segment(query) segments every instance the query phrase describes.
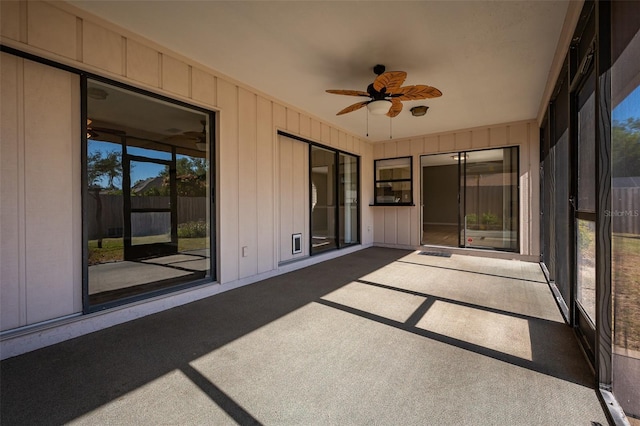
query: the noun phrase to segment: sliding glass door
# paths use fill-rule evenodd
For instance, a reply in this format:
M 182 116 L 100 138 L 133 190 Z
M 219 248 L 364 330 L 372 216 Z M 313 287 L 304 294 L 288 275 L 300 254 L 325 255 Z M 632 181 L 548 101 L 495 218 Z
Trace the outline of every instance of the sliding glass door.
M 310 149 L 311 241 L 311 255 L 359 243 L 359 214 L 358 203 L 359 173 L 358 158 L 351 155 L 314 145 L 310 145 Z
M 422 172 L 422 217 L 423 221 L 422 244 L 456 247 L 483 248 L 511 251 L 518 251 L 518 199 L 518 147 L 422 156 L 421 160 Z

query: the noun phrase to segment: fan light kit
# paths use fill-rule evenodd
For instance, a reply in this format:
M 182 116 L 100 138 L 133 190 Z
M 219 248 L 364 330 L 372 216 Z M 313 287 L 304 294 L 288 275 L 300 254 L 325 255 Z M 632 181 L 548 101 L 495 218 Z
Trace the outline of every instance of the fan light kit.
M 326 90 L 327 93 L 354 96 L 359 96 L 371 98 L 369 100 L 356 103 L 345 108 L 335 115 L 340 115 L 354 111 L 366 106 L 370 113 L 376 115 L 386 115 L 392 118 L 398 115 L 402 110 L 403 106 L 402 101 L 409 101 L 426 99 L 438 97 L 442 95 L 441 91 L 433 87 L 425 85 L 418 85 L 402 86 L 406 78 L 407 73 L 403 71 L 393 71 L 385 72 L 385 65 L 377 65 L 372 69 L 377 76 L 373 83 L 369 84 L 367 91 L 349 90 Z
M 384 115 L 388 113 L 392 105 L 392 102 L 388 100 L 375 100 L 367 104 L 367 108 L 370 113 L 374 115 Z

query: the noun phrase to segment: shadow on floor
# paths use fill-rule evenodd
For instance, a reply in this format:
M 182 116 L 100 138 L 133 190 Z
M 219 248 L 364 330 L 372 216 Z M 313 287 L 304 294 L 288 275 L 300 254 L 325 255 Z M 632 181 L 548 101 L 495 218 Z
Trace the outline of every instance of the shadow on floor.
M 208 298 L 3 361 L 0 365 L 1 391 L 0 412 L 3 425 L 60 424 L 67 423 L 178 368 L 195 382 L 203 391 L 232 417 L 242 424 L 251 424 L 254 420 L 246 411 L 189 366 L 189 362 L 217 349 L 329 293 L 410 253 L 402 250 L 386 249 L 369 249 Z

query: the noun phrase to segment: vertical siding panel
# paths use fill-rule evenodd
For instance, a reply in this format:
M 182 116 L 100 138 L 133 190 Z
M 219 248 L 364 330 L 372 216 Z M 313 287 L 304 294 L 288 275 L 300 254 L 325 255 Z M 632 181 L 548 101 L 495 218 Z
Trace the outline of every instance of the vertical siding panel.
M 352 135 L 345 135 L 346 141 L 346 150 L 351 153 L 354 153 L 354 139 Z
M 189 66 L 185 63 L 165 54 L 162 54 L 162 88 L 167 91 L 186 97 L 189 97 Z
M 17 41 L 20 41 L 20 29 L 22 24 L 20 17 L 21 17 L 20 8 L 21 3 L 16 1 L 0 1 L 0 34 L 4 37 Z
M 396 155 L 399 157 L 410 156 L 411 154 L 411 144 L 410 140 L 406 140 L 401 142 L 397 142 L 397 146 Z
M 520 146 L 520 157 L 519 161 L 520 173 L 519 179 L 520 189 L 519 220 L 520 220 L 520 252 L 523 254 L 529 254 L 530 234 L 529 236 L 530 225 L 529 221 L 530 217 L 530 188 L 530 177 L 531 173 L 530 166 L 529 148 L 527 144 L 523 146 Z M 492 128 L 491 133 L 494 133 Z M 536 167 L 536 172 L 538 171 Z
M 405 208 L 399 207 L 394 210 L 396 210 L 397 222 L 396 226 L 397 232 L 397 244 L 404 245 L 411 245 L 411 216 L 410 212 L 414 208 L 403 207 Z
M 455 138 L 453 133 L 449 134 L 441 135 L 439 139 L 439 152 L 445 153 L 450 152 L 454 152 L 455 150 Z
M 378 143 L 374 145 L 373 146 L 373 153 L 374 159 L 381 159 L 385 158 L 385 145 L 382 143 Z
M 279 148 L 279 170 L 280 204 L 280 254 L 279 261 L 281 262 L 289 260 L 293 257 L 291 251 L 291 236 L 293 233 L 293 175 L 293 140 L 280 135 L 278 142 Z
M 369 244 L 373 243 L 376 230 L 374 215 L 375 208 L 367 206 L 374 202 L 373 195 L 373 145 L 360 140 L 360 146 L 361 160 L 360 164 L 361 176 L 361 183 L 360 188 L 362 192 L 361 197 L 362 201 L 361 209 L 362 229 L 362 240 L 363 244 Z M 382 224 L 384 222 L 377 222 Z
M 331 130 L 332 130 L 327 124 L 323 123 L 321 123 L 320 131 L 320 139 L 323 144 L 331 146 Z
M 322 126 L 320 122 L 319 121 L 315 119 L 311 119 L 311 138 L 316 141 L 321 141 L 322 137 Z
M 528 254 L 533 255 L 540 255 L 540 240 L 538 237 L 540 234 L 540 186 L 538 169 L 540 164 L 539 136 L 540 136 L 539 128 L 536 122 L 531 122 L 527 124 L 528 136 L 528 142 L 530 155 L 529 162 L 529 168 L 531 173 L 530 208 L 530 222 L 529 229 L 525 230 L 530 236 L 530 249 Z
M 24 136 L 21 130 L 24 122 L 21 94 L 23 86 L 21 78 L 23 59 L 0 52 L 0 61 L 2 96 L 2 104 L 0 120 L 0 182 L 0 225 L 0 320 L 1 330 L 6 330 L 26 324 L 24 292 L 25 292 L 24 271 L 21 264 L 24 259 L 23 245 L 24 237 L 24 229 L 21 225 L 21 217 L 24 217 L 24 202 L 21 189 L 24 173 L 23 151 L 24 147 Z M 4 12 L 5 2 L 1 2 Z
M 257 227 L 258 273 L 266 272 L 274 269 L 274 248 L 276 232 L 276 227 L 274 227 L 276 195 L 274 177 L 275 165 L 274 152 L 274 140 L 271 102 L 259 96 L 257 103 L 257 206 L 258 210 Z
M 343 132 L 339 131 L 338 134 L 338 146 L 340 150 L 346 151 L 348 150 L 347 139 L 347 135 Z
M 216 105 L 215 82 L 215 77 L 212 75 L 198 68 L 193 67 L 191 71 L 191 95 L 194 100 L 202 102 L 209 105 Z
M 300 114 L 293 110 L 287 108 L 287 122 L 286 127 L 289 132 L 296 134 L 300 134 Z
M 220 213 L 219 222 L 220 226 L 219 231 L 220 237 L 219 241 L 220 265 L 219 277 L 222 283 L 238 280 L 239 274 L 239 247 L 238 234 L 239 230 L 238 209 L 238 199 L 239 195 L 238 178 L 238 95 L 236 86 L 222 79 L 217 79 L 217 92 L 218 100 L 221 110 L 219 114 L 220 120 L 219 163 L 219 209 Z
M 293 143 L 291 171 L 292 175 L 292 194 L 291 192 L 292 206 L 291 230 L 286 241 L 285 248 L 291 252 L 292 244 L 292 234 L 297 233 L 302 233 L 303 252 L 292 257 L 300 257 L 308 255 L 308 250 L 309 236 L 306 230 L 305 220 L 308 209 L 309 199 L 305 196 L 307 192 L 308 180 L 308 159 L 307 154 L 309 149 L 309 145 L 295 140 Z
M 411 155 L 418 156 L 423 153 L 424 153 L 424 142 L 423 138 L 419 138 L 415 139 L 410 140 L 410 149 Z
M 303 114 L 301 114 L 300 117 L 300 126 L 299 131 L 300 135 L 309 138 L 311 137 L 311 118 Z
M 83 39 L 82 43 L 83 57 L 83 62 L 115 74 L 120 74 L 123 66 L 122 59 L 123 39 L 119 34 L 85 20 L 83 23 Z
M 159 65 L 159 53 L 155 50 L 127 38 L 126 47 L 126 76 L 131 79 L 150 85 L 154 87 L 158 87 L 160 74 Z
M 421 238 L 420 231 L 420 199 L 416 197 L 415 201 L 416 207 L 410 209 L 410 244 L 415 247 L 419 246 Z M 419 183 L 417 185 L 419 188 Z
M 73 252 L 74 242 L 74 197 L 71 190 L 78 189 L 74 183 L 74 163 L 78 158 L 78 153 L 73 151 L 73 142 L 78 136 L 80 125 L 79 116 L 74 116 L 73 93 L 78 90 L 79 81 L 77 76 L 41 64 L 25 61 L 24 71 L 25 81 L 25 123 L 37 122 L 38 126 L 25 126 L 25 188 L 26 244 L 27 322 L 31 324 L 74 313 L 74 302 L 80 289 L 80 283 L 73 283 L 75 258 L 79 254 Z M 69 191 L 60 191 L 67 187 Z
M 500 126 L 498 127 L 491 127 L 489 130 L 489 136 L 490 146 L 494 147 L 507 145 L 508 141 L 508 126 Z
M 75 16 L 47 3 L 31 1 L 27 3 L 28 13 L 27 15 L 28 19 L 27 26 L 29 44 L 31 45 L 68 58 L 76 59 L 78 45 L 76 20 Z
M 437 153 L 439 149 L 439 140 L 438 136 L 429 136 L 431 137 L 426 137 L 424 141 L 424 152 L 429 154 L 433 153 Z
M 279 104 L 273 103 L 273 113 L 274 125 L 277 129 L 286 130 L 287 123 L 286 108 Z
M 238 213 L 239 219 L 239 278 L 245 278 L 257 274 L 258 267 L 257 226 L 258 217 L 257 198 L 257 158 L 256 154 L 257 148 L 257 104 L 256 95 L 242 88 L 238 91 L 239 113 L 238 139 L 239 143 L 239 181 L 238 185 L 239 193 Z M 241 253 L 245 246 L 246 253 Z
M 389 244 L 397 244 L 398 240 L 397 239 L 397 207 L 384 207 L 385 214 L 384 219 L 384 243 Z
M 508 141 L 505 143 L 508 145 L 515 145 L 528 146 L 528 142 L 529 138 L 528 129 L 529 128 L 528 123 L 517 123 L 519 124 L 512 125 L 508 127 Z
M 362 151 L 361 144 L 362 143 L 359 138 L 355 137 L 353 137 L 353 144 L 352 151 L 355 155 L 356 154 L 362 155 Z
M 385 243 L 385 216 L 386 208 L 382 207 L 370 208 L 373 212 L 373 225 L 374 223 L 373 241 L 375 243 Z
M 397 156 L 397 146 L 396 142 L 387 142 L 383 144 L 384 148 L 384 157 L 387 158 L 392 158 Z
M 472 149 L 479 149 L 486 148 L 490 146 L 489 141 L 489 128 L 482 128 L 480 129 L 476 129 L 472 131 Z
M 463 151 L 471 149 L 472 145 L 471 144 L 471 132 L 467 131 L 463 131 L 465 132 L 460 132 L 455 134 L 455 151 Z

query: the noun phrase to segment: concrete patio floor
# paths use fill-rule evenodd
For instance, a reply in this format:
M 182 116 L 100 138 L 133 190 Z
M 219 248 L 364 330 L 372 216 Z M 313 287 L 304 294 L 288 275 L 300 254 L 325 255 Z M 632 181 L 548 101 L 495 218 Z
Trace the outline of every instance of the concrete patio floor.
M 564 324 L 538 264 L 456 255 L 449 258 L 422 255 L 416 252 L 371 247 L 349 255 L 6 360 L 1 363 L 1 425 L 65 424 L 166 425 L 170 424 L 359 425 L 589 425 L 608 423 L 593 388 L 594 378 L 569 327 Z

